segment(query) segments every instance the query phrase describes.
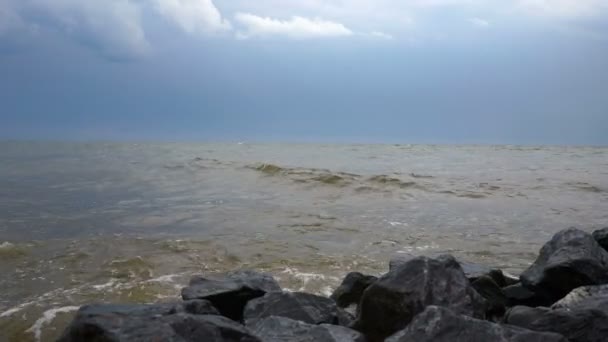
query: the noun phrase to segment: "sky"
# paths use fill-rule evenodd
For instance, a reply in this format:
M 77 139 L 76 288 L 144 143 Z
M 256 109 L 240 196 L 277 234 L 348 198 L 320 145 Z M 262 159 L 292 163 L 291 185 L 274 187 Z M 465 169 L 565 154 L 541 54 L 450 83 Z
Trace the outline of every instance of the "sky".
M 608 0 L 159 0 L 0 0 L 0 139 L 77 140 L 242 141 L 530 144 L 608 145 Z

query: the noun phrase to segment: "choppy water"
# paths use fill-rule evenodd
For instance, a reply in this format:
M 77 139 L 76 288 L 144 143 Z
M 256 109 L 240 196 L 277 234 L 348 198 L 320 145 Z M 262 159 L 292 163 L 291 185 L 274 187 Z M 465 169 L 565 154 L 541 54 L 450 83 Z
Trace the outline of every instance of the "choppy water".
M 0 341 L 47 340 L 57 336 L 80 303 L 112 301 L 149 302 L 175 297 L 193 272 L 218 272 L 245 267 L 271 271 L 287 289 L 329 293 L 347 271 L 357 270 L 377 274 L 385 272 L 390 256 L 399 253 L 423 254 L 449 252 L 464 260 L 489 264 L 517 273 L 532 262 L 539 248 L 555 232 L 571 225 L 590 230 L 608 225 L 608 148 L 570 147 L 381 145 L 184 144 L 68 143 L 0 143 Z

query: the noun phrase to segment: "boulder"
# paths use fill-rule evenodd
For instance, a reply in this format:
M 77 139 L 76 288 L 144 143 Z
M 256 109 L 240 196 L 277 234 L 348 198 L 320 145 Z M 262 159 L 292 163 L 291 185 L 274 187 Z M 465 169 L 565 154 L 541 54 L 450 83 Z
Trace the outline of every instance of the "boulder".
M 472 288 L 459 263 L 451 255 L 446 255 L 433 259 L 422 257 L 414 258 L 401 265 L 396 267 L 380 278 L 366 289 L 361 299 L 356 320 L 353 325 L 355 329 L 362 332 L 371 340 L 381 340 L 405 327 L 413 318 L 417 314 L 423 311 L 427 306 L 432 305 L 444 306 L 453 309 L 456 313 L 481 318 L 485 317 L 486 305 L 485 300 Z
M 491 276 L 501 287 L 507 286 L 515 283 L 519 281 L 517 278 L 507 274 L 505 274 L 500 270 L 489 267 L 481 264 L 463 261 L 458 261 L 465 275 L 471 282 L 482 276 L 487 275 Z M 389 271 L 398 267 L 417 257 L 411 254 L 399 254 L 390 259 L 389 266 Z M 433 258 L 440 256 L 436 255 Z
M 572 291 L 565 297 L 551 306 L 552 309 L 569 309 L 578 308 L 597 309 L 602 310 L 608 313 L 608 285 L 599 285 L 597 286 L 590 286 L 580 287 Z
M 248 302 L 244 310 L 243 317 L 246 324 L 250 325 L 254 322 L 261 319 L 272 316 L 277 316 L 284 317 L 310 324 L 321 324 L 323 323 L 341 325 L 346 325 L 350 324 L 352 319 L 342 310 L 338 308 L 335 302 L 328 298 L 306 293 L 294 292 L 270 292 L 262 297 L 254 299 Z
M 608 283 L 608 254 L 596 241 L 590 234 L 574 228 L 570 228 L 559 232 L 541 248 L 540 254 L 536 260 L 520 277 L 522 285 L 546 297 L 552 302 L 559 300 L 577 287 L 588 285 L 596 285 Z
M 600 229 L 593 232 L 592 235 L 594 238 L 598 243 L 604 250 L 608 251 L 608 227 L 605 228 L 601 229 Z
M 182 342 L 191 341 L 222 341 L 259 342 L 258 338 L 253 335 L 248 329 L 229 319 L 218 315 L 198 314 L 187 313 L 187 310 L 194 308 L 196 312 L 202 313 L 208 309 L 213 313 L 212 307 L 200 302 L 189 302 L 187 306 L 175 305 L 172 309 L 171 305 L 91 305 L 80 308 L 75 317 L 58 341 L 63 342 L 86 342 L 90 341 L 119 342 L 176 341 Z
M 502 289 L 496 283 L 493 278 L 487 275 L 478 278 L 470 284 L 486 301 L 487 305 L 486 318 L 499 319 L 505 314 L 507 299 Z
M 330 297 L 332 299 L 336 302 L 339 307 L 345 308 L 352 304 L 358 304 L 365 289 L 378 279 L 374 276 L 364 275 L 358 272 L 350 272 L 344 279 L 339 287 L 334 291 Z
M 270 316 L 255 322 L 251 327 L 251 331 L 264 342 L 362 342 L 366 341 L 363 335 L 356 331 L 345 327 L 325 324 L 317 325 L 309 324 L 284 317 Z
M 509 325 L 503 325 L 459 315 L 446 308 L 434 306 L 428 306 L 425 311 L 416 316 L 408 326 L 387 339 L 386 342 L 467 342 L 476 341 L 509 342 L 568 342 L 561 334 L 543 332 L 537 332 Z
M 273 277 L 267 274 L 250 271 L 239 271 L 229 273 L 219 277 L 208 277 L 196 276 L 192 278 L 188 287 L 182 289 L 182 297 L 184 300 L 201 299 L 209 300 L 219 311 L 223 315 L 236 321 L 241 321 L 243 310 L 249 300 L 263 296 L 266 292 L 281 291 L 280 287 Z
M 552 309 L 541 307 L 533 308 L 522 306 L 517 306 L 509 310 L 505 316 L 504 323 L 511 324 L 537 331 L 547 331 L 561 334 L 567 338 L 572 342 L 600 342 L 608 340 L 608 315 L 604 311 L 591 308 L 578 307 L 571 309 Z
M 524 287 L 521 283 L 518 283 L 513 285 L 507 286 L 502 288 L 503 293 L 505 294 L 507 307 L 522 305 L 533 307 L 550 305 L 553 302 L 548 298 L 544 297 L 541 293 L 536 293 Z

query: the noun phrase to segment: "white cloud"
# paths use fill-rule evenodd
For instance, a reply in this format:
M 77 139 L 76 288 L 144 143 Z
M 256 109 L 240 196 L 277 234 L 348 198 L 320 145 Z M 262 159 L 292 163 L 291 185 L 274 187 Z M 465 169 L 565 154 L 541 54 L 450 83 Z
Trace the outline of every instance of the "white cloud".
M 470 18 L 468 21 L 474 26 L 480 28 L 488 28 L 490 25 L 489 21 L 486 20 L 481 18 Z
M 374 31 L 368 34 L 370 36 L 374 38 L 386 40 L 393 40 L 394 38 L 393 36 L 384 32 L 378 31 Z
M 318 38 L 347 36 L 354 35 L 352 31 L 343 25 L 343 24 L 318 18 L 308 18 L 295 16 L 288 20 L 282 20 L 259 16 L 247 13 L 236 13 L 235 20 L 244 27 L 244 31 L 238 31 L 238 38 L 244 38 L 268 36 L 283 36 L 297 39 Z
M 159 13 L 172 21 L 186 32 L 191 34 L 210 33 L 214 33 L 231 30 L 231 23 L 223 18 L 220 12 L 211 0 L 154 0 L 156 4 L 156 8 Z

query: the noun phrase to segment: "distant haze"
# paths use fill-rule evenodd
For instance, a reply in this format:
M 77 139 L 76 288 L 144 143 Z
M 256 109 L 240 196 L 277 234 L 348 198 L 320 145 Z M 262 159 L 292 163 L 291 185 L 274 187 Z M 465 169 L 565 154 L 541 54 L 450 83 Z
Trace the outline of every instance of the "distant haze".
M 250 141 L 556 144 L 608 145 L 608 1 L 602 0 L 355 0 L 259 0 L 0 0 L 0 139 Z

